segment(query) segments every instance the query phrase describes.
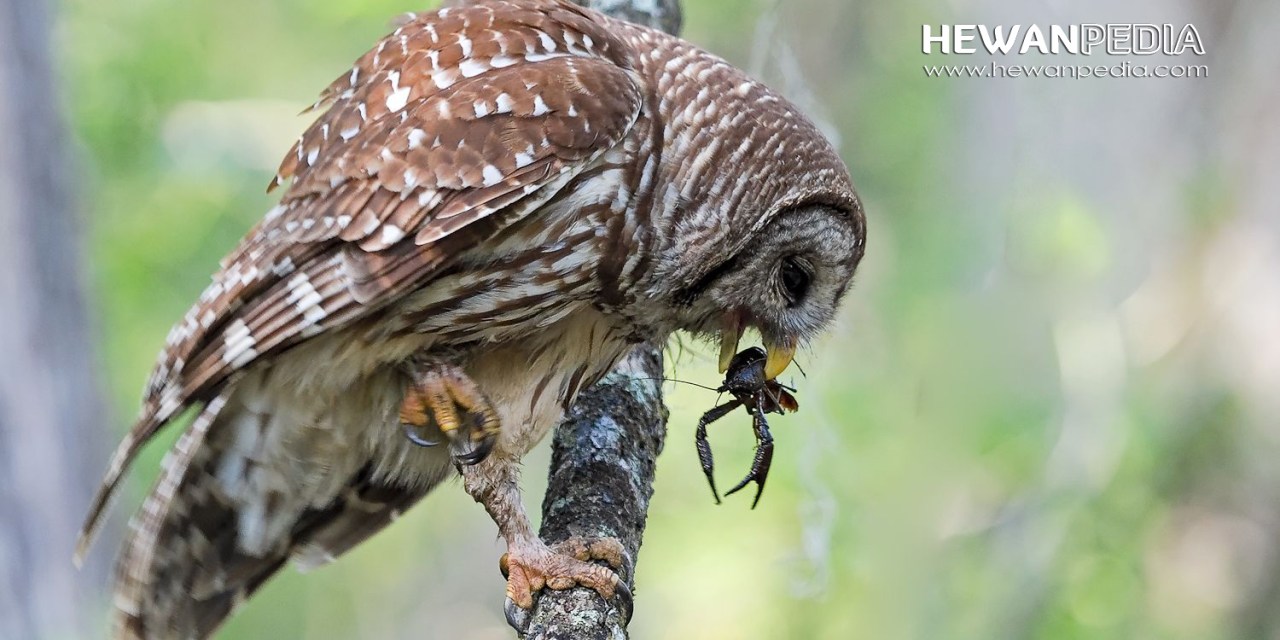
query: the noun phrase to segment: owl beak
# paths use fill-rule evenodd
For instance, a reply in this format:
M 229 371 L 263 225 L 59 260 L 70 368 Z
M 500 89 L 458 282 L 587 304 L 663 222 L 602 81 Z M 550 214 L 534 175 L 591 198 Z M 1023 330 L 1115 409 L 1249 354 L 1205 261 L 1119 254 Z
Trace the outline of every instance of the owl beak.
M 796 349 L 796 341 L 789 339 L 784 339 L 777 342 L 772 342 L 765 345 L 766 351 L 765 380 L 773 380 L 783 373 L 793 360 Z
M 773 380 L 784 372 L 793 360 L 798 341 L 793 338 L 785 337 L 778 339 L 766 339 L 765 344 L 766 358 L 764 374 L 766 380 Z M 745 324 L 740 313 L 729 313 L 725 317 L 721 332 L 721 340 L 719 356 L 719 370 L 722 374 L 728 371 L 730 365 L 738 350 L 738 346 L 745 329 Z
M 739 343 L 745 328 L 735 313 L 727 318 L 721 332 L 721 341 L 719 357 L 719 371 L 722 375 L 727 371 L 733 358 L 737 352 Z

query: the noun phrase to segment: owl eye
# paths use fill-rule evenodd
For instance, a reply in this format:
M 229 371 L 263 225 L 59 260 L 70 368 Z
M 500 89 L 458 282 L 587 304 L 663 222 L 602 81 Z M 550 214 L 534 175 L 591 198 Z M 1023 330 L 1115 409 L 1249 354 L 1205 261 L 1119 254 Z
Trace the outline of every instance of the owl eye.
M 801 262 L 795 256 L 789 256 L 783 259 L 780 269 L 780 280 L 783 292 L 788 301 L 790 306 L 794 306 L 802 300 L 809 289 L 811 278 L 809 272 Z

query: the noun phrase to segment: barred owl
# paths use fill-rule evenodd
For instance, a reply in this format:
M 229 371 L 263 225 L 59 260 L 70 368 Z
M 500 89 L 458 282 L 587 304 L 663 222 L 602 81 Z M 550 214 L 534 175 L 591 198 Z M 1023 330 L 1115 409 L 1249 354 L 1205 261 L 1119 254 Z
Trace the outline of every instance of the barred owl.
M 324 112 L 289 151 L 271 186 L 286 186 L 281 200 L 227 257 L 198 301 L 172 330 L 145 392 L 141 415 L 114 455 L 80 538 L 82 556 L 108 500 L 140 448 L 188 406 L 200 411 L 162 463 L 162 474 L 131 525 L 116 577 L 117 635 L 133 638 L 206 636 L 287 560 L 304 567 L 327 563 L 389 524 L 445 479 L 460 474 L 466 491 L 488 510 L 506 543 L 507 596 L 526 609 L 537 589 L 585 585 L 609 597 L 622 587 L 615 573 L 584 558 L 614 555 L 606 540 L 551 550 L 536 537 L 520 500 L 517 463 L 558 421 L 579 392 L 599 379 L 637 342 L 661 343 L 678 330 L 720 341 L 727 362 L 746 328 L 758 329 L 768 353 L 767 375 L 776 378 L 797 348 L 830 322 L 864 251 L 865 219 L 847 172 L 832 146 L 794 106 L 732 66 L 682 40 L 557 0 L 489 0 L 411 16 L 323 92 L 314 109 Z

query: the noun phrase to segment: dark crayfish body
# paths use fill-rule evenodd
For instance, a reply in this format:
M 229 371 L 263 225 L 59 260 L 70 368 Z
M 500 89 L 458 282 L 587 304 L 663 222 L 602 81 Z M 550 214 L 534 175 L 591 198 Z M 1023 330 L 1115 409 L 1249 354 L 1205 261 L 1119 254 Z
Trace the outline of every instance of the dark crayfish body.
M 730 362 L 723 384 L 717 390 L 731 395 L 733 399 L 709 410 L 701 417 L 696 431 L 695 440 L 700 462 L 716 501 L 720 503 L 713 475 L 713 457 L 707 438 L 707 426 L 741 406 L 752 416 L 753 430 L 757 440 L 757 447 L 749 474 L 724 494 L 728 497 L 753 481 L 757 483 L 758 489 L 752 504 L 753 509 L 760 499 L 772 460 L 773 440 L 764 414 L 771 413 L 779 414 L 798 410 L 798 403 L 792 394 L 794 390 L 776 381 L 765 379 L 766 352 L 758 347 L 752 347 L 736 354 Z

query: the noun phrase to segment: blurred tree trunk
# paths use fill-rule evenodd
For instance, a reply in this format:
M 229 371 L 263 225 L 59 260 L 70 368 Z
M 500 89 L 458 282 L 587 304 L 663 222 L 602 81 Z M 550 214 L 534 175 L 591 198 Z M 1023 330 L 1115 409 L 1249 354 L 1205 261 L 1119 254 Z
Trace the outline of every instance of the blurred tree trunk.
M 96 618 L 91 588 L 103 579 L 103 565 L 92 565 L 79 575 L 71 565 L 74 537 L 97 475 L 106 431 L 100 427 L 103 404 L 97 383 L 87 315 L 80 236 L 75 211 L 67 139 L 58 107 L 50 43 L 51 10 L 42 0 L 7 0 L 0 4 L 0 169 L 0 638 L 78 637 L 85 635 L 86 621 Z

